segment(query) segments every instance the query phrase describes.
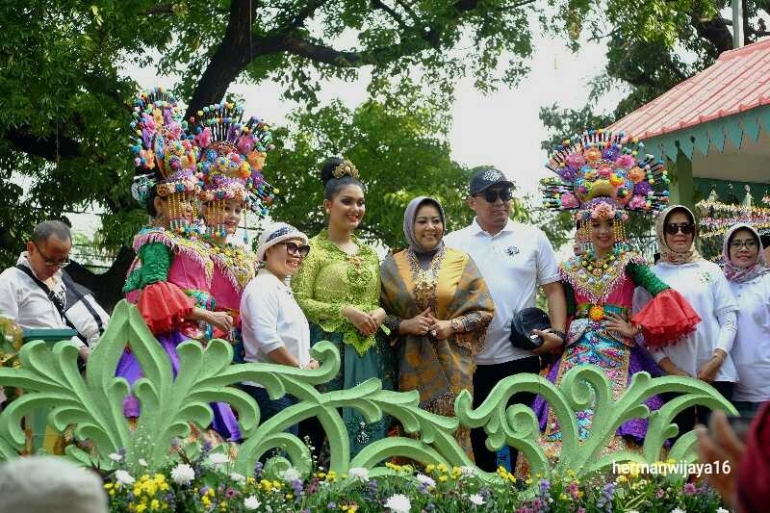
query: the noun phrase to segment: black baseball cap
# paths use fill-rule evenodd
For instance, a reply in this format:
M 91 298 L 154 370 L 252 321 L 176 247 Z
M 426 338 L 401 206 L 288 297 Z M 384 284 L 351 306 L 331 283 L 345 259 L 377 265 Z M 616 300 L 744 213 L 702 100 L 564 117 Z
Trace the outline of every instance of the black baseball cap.
M 474 196 L 482 192 L 493 185 L 504 184 L 510 187 L 514 187 L 514 182 L 510 181 L 502 172 L 495 168 L 483 168 L 476 172 L 472 177 L 470 181 L 469 191 L 471 196 Z
M 764 231 L 764 232 L 760 234 L 760 240 L 763 247 L 763 248 L 767 249 L 770 245 L 770 231 Z

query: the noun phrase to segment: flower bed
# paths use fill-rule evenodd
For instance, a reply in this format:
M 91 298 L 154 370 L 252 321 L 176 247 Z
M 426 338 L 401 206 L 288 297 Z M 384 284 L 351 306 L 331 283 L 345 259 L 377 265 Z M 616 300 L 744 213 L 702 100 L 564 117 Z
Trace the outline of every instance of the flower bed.
M 691 512 L 727 513 L 715 491 L 704 483 L 690 482 L 681 475 L 664 473 L 641 475 L 632 468 L 628 475 L 593 474 L 579 479 L 572 471 L 563 476 L 555 475 L 549 480 L 537 478 L 520 481 L 501 467 L 497 472 L 502 479 L 492 482 L 480 480 L 474 467 L 448 467 L 442 464 L 419 467 L 385 464 L 395 475 L 378 475 L 364 468 L 352 468 L 344 475 L 318 469 L 305 480 L 292 466 L 282 472 L 266 470 L 258 462 L 253 476 L 244 476 L 233 471 L 228 455 L 203 451 L 194 461 L 181 461 L 172 467 L 134 477 L 125 470 L 118 470 L 108 476 L 105 487 L 110 497 L 110 511 L 138 513 L 151 512 L 314 512 L 447 512 L 497 511 L 526 513 L 565 512 L 585 513 L 618 511 Z

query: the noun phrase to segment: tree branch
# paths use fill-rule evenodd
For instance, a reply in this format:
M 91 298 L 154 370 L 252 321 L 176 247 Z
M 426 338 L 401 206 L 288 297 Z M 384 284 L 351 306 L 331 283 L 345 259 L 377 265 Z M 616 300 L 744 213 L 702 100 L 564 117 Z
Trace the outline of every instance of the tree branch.
M 149 8 L 142 13 L 145 15 L 171 14 L 174 14 L 174 9 L 173 4 L 159 4 L 161 5 L 156 5 Z
M 9 141 L 20 151 L 30 155 L 42 157 L 50 161 L 54 161 L 58 158 L 66 158 L 77 157 L 81 155 L 81 145 L 77 140 L 61 135 L 57 138 L 56 134 L 53 134 L 48 137 L 44 138 L 34 135 L 28 125 L 21 125 L 15 129 L 8 131 L 3 134 L 3 138 Z
M 732 35 L 728 28 L 727 21 L 719 15 L 710 19 L 704 19 L 692 14 L 691 19 L 691 24 L 695 29 L 698 35 L 702 38 L 710 42 L 716 49 L 718 54 L 733 49 Z
M 407 30 L 408 26 L 401 15 L 399 14 L 392 8 L 386 4 L 381 0 L 372 0 L 371 2 L 374 9 L 378 9 L 384 11 L 401 27 Z

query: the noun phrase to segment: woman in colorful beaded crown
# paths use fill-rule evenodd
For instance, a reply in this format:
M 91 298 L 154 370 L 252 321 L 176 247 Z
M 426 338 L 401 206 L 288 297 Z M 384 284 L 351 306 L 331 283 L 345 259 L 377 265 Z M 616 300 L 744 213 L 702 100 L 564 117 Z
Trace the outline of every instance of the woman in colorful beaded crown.
M 245 211 L 250 210 L 261 216 L 266 214 L 268 205 L 272 202 L 275 190 L 264 181 L 261 172 L 267 151 L 273 148 L 268 127 L 258 119 L 252 118 L 242 123 L 242 106 L 224 102 L 217 105 L 209 106 L 198 112 L 198 120 L 192 119 L 195 124 L 193 141 L 200 150 L 198 170 L 203 182 L 200 198 L 205 229 L 203 237 L 210 245 L 210 253 L 214 266 L 211 290 L 215 303 L 215 310 L 228 312 L 233 317 L 235 329 L 232 333 L 215 333 L 216 337 L 227 338 L 236 343 L 236 360 L 241 361 L 240 325 L 239 312 L 241 296 L 244 288 L 255 275 L 257 264 L 255 255 L 234 244 L 228 242 L 228 237 L 235 235 L 241 220 L 245 218 Z
M 328 227 L 308 241 L 311 249 L 291 283 L 298 303 L 310 322 L 311 345 L 323 340 L 331 341 L 338 347 L 342 361 L 340 372 L 336 378 L 319 388 L 330 390 L 350 389 L 370 378 L 380 378 L 384 389 L 393 390 L 394 357 L 382 331 L 386 313 L 379 305 L 380 286 L 379 260 L 374 248 L 360 241 L 354 234 L 366 211 L 364 187 L 352 162 L 338 158 L 330 158 L 322 165 L 321 176 L 324 186 L 324 206 L 328 219 Z M 384 420 L 374 423 L 367 423 L 359 411 L 344 407 L 343 415 L 348 431 L 352 456 L 373 442 L 385 437 L 386 425 Z M 313 438 L 314 445 L 320 448 L 323 441 L 322 432 L 318 426 L 302 426 Z
M 184 134 L 185 125 L 182 111 L 172 94 L 159 89 L 140 94 L 135 100 L 133 128 L 137 136 L 132 147 L 136 155 L 135 163 L 143 174 L 135 181 L 132 191 L 136 199 L 145 204 L 152 219 L 151 224 L 141 229 L 132 244 L 138 256 L 129 271 L 124 289 L 130 301 L 135 302 L 150 329 L 169 356 L 174 374 L 180 365 L 176 349 L 180 343 L 190 340 L 204 341 L 209 324 L 228 332 L 232 326 L 232 317 L 226 312 L 212 312 L 210 290 L 213 268 L 206 245 L 197 239 L 193 221 L 196 200 L 201 188 L 196 172 L 197 149 Z M 227 405 L 215 407 L 215 428 L 228 438 L 239 439 L 240 435 L 235 417 Z M 126 351 L 119 362 L 117 374 L 132 384 L 144 374 L 133 352 Z M 132 395 L 124 403 L 124 413 L 129 417 L 138 417 L 140 404 Z
M 560 273 L 564 282 L 570 320 L 567 347 L 548 373 L 548 379 L 558 385 L 569 370 L 577 366 L 590 364 L 599 366 L 610 381 L 614 400 L 629 386 L 633 374 L 644 371 L 660 375 L 655 363 L 635 344 L 635 337 L 642 332 L 661 341 L 672 342 L 692 330 L 700 320 L 685 299 L 655 277 L 646 266 L 642 257 L 629 250 L 626 243 L 624 225 L 629 213 L 656 214 L 668 201 L 666 170 L 652 156 L 643 154 L 643 146 L 619 134 L 598 130 L 574 137 L 556 149 L 548 165 L 560 178 L 543 180 L 541 184 L 546 206 L 560 210 L 577 210 L 578 240 L 584 251 L 560 265 Z M 548 457 L 557 457 L 561 448 L 562 433 L 554 415 L 540 395 L 532 406 L 540 420 L 542 445 Z M 621 424 L 608 448 L 609 452 L 636 447 L 643 441 L 647 428 L 646 419 L 633 419 Z M 632 318 L 630 314 L 635 286 L 646 288 L 656 299 Z M 577 413 L 578 438 L 583 441 L 590 435 L 594 409 L 590 407 Z M 645 401 L 648 407 L 656 409 L 662 405 L 661 398 L 654 396 Z

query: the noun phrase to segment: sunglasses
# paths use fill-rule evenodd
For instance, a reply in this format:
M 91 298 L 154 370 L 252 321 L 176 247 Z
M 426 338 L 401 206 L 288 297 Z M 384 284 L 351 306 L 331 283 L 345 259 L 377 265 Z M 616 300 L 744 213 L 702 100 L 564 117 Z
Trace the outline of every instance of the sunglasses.
M 682 234 L 688 235 L 694 233 L 695 227 L 693 223 L 670 223 L 665 225 L 665 232 L 670 235 L 676 235 L 680 230 Z
M 42 252 L 37 244 L 34 241 L 33 244 L 37 251 L 43 259 L 45 266 L 52 268 L 64 268 L 69 265 L 70 261 L 69 256 L 62 260 L 56 260 L 46 255 Z
M 499 198 L 504 202 L 510 201 L 512 197 L 512 193 L 511 189 L 507 188 L 505 189 L 498 189 L 492 190 L 488 189 L 476 195 L 478 196 L 483 195 L 484 199 L 489 203 L 495 203 Z
M 311 249 L 309 245 L 299 245 L 293 242 L 287 242 L 283 244 L 285 245 L 288 253 L 292 255 L 301 257 L 302 258 L 306 257 L 309 253 Z

